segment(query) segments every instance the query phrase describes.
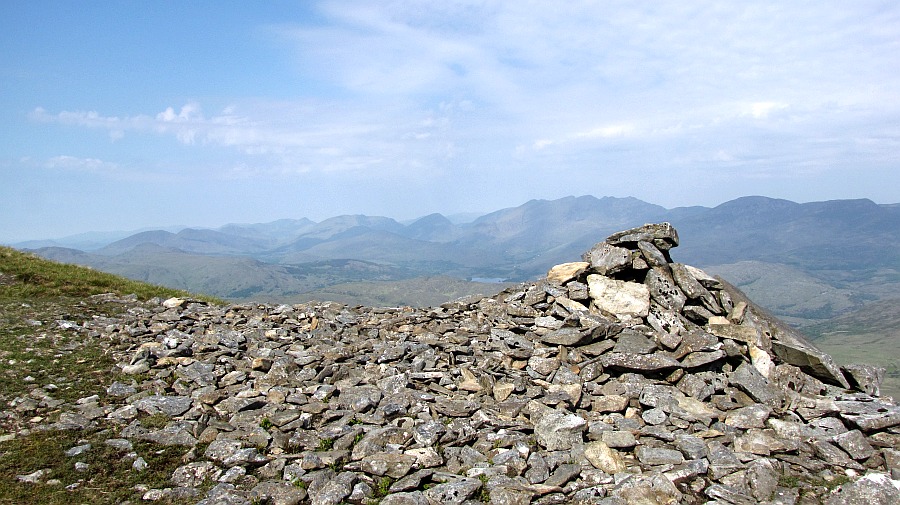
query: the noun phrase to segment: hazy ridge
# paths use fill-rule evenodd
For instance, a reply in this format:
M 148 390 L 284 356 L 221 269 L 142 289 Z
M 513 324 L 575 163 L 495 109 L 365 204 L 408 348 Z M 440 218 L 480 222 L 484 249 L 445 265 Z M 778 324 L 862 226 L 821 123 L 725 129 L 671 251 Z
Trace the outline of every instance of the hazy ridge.
M 321 297 L 329 286 L 358 282 L 402 282 L 403 289 L 383 289 L 394 294 L 384 300 L 396 304 L 422 305 L 434 288 L 417 289 L 413 278 L 443 276 L 459 280 L 456 292 L 483 291 L 483 284 L 463 288 L 462 280 L 499 279 L 516 282 L 537 278 L 555 264 L 578 259 L 580 253 L 612 232 L 650 222 L 669 221 L 678 229 L 684 245 L 673 252 L 676 260 L 710 269 L 750 293 L 759 303 L 794 324 L 803 325 L 829 319 L 893 295 L 900 285 L 900 206 L 879 205 L 867 200 L 838 200 L 803 204 L 762 197 L 743 197 L 712 208 L 696 207 L 669 209 L 633 198 L 580 196 L 551 200 L 532 200 L 518 207 L 497 210 L 460 225 L 437 213 L 403 224 L 389 217 L 356 215 L 336 216 L 317 223 L 307 219 L 286 219 L 260 224 L 229 224 L 216 229 L 146 230 L 89 251 L 60 247 L 40 247 L 35 252 L 52 259 L 80 264 L 141 280 L 238 300 L 259 299 L 289 301 Z

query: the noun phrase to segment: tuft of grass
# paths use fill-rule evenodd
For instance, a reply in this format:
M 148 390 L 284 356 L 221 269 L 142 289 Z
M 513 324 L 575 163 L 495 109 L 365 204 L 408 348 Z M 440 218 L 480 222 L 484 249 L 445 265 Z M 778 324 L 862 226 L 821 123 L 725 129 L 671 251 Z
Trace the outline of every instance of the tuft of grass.
M 794 488 L 799 487 L 802 483 L 799 477 L 794 475 L 788 475 L 784 474 L 779 477 L 778 482 L 778 486 L 786 488 Z
M 140 422 L 143 427 L 150 429 L 160 429 L 166 426 L 169 420 L 169 419 L 165 414 L 161 413 L 157 413 L 155 414 L 149 415 L 140 419 Z
M 334 444 L 334 439 L 329 437 L 320 439 L 318 446 L 316 451 L 328 451 L 332 449 Z
M 848 476 L 839 474 L 828 478 L 809 476 L 800 476 L 783 474 L 779 477 L 778 486 L 789 488 L 796 488 L 819 487 L 824 488 L 830 491 L 853 480 Z
M 373 490 L 374 496 L 377 500 L 383 498 L 389 494 L 391 485 L 394 483 L 394 479 L 386 476 L 377 481 L 375 489 Z
M 483 474 L 478 476 L 478 477 L 482 484 L 479 493 L 479 501 L 486 503 L 490 503 L 490 494 L 487 488 L 487 484 L 489 479 L 486 475 Z

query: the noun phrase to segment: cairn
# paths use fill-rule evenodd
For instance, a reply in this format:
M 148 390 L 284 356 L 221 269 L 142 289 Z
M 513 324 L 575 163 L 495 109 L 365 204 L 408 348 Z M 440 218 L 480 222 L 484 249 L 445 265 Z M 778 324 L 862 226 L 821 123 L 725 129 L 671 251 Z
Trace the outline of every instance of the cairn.
M 132 380 L 109 384 L 106 398 L 88 398 L 66 407 L 53 429 L 111 426 L 110 441 L 127 453 L 135 439 L 185 447 L 185 464 L 173 472 L 170 487 L 147 490 L 145 500 L 194 498 L 199 504 L 431 504 L 488 502 L 502 504 L 721 504 L 900 503 L 900 407 L 878 396 L 882 370 L 864 365 L 840 367 L 800 335 L 762 311 L 731 286 L 697 268 L 671 261 L 670 250 L 678 245 L 677 231 L 665 222 L 616 233 L 586 252 L 581 261 L 554 266 L 545 279 L 511 288 L 491 297 L 470 297 L 429 309 L 352 307 L 336 303 L 212 306 L 180 299 L 134 302 L 123 319 L 101 319 L 74 329 L 108 342 Z M 166 419 L 164 427 L 147 427 L 148 416 Z

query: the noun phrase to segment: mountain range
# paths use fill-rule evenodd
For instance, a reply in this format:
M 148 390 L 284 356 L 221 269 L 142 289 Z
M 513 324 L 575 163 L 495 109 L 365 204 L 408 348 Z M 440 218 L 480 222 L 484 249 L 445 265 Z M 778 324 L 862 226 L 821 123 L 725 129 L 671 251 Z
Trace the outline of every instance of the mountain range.
M 706 268 L 745 290 L 752 299 L 794 325 L 804 326 L 859 310 L 869 303 L 900 296 L 900 205 L 882 205 L 863 199 L 800 203 L 757 196 L 739 198 L 711 208 L 697 206 L 669 209 L 633 198 L 575 196 L 552 200 L 532 200 L 522 205 L 486 214 L 466 223 L 456 223 L 441 214 L 432 214 L 404 224 L 382 216 L 343 215 L 316 222 L 306 219 L 285 219 L 261 224 L 230 224 L 214 229 L 147 230 L 91 248 L 78 249 L 63 241 L 14 244 L 50 259 L 89 266 L 143 281 L 205 293 L 239 301 L 254 300 L 289 303 L 327 297 L 350 303 L 428 305 L 444 302 L 448 297 L 500 289 L 484 282 L 519 282 L 540 277 L 554 264 L 578 259 L 581 252 L 616 231 L 651 222 L 669 221 L 676 227 L 684 245 L 672 251 L 674 260 Z

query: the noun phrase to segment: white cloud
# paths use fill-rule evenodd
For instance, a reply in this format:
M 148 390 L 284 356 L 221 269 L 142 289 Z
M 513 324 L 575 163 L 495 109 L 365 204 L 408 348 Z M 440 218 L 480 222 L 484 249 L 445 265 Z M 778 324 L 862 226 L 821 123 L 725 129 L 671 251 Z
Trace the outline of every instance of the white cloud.
M 118 169 L 118 165 L 114 163 L 94 158 L 82 158 L 65 155 L 60 155 L 47 159 L 43 164 L 45 168 L 60 170 L 65 170 L 95 173 L 108 172 L 114 171 Z
M 745 114 L 749 115 L 757 119 L 764 119 L 769 117 L 773 113 L 785 110 L 789 107 L 788 104 L 771 101 L 763 101 L 761 102 L 756 102 L 749 104 L 749 106 L 745 107 Z

